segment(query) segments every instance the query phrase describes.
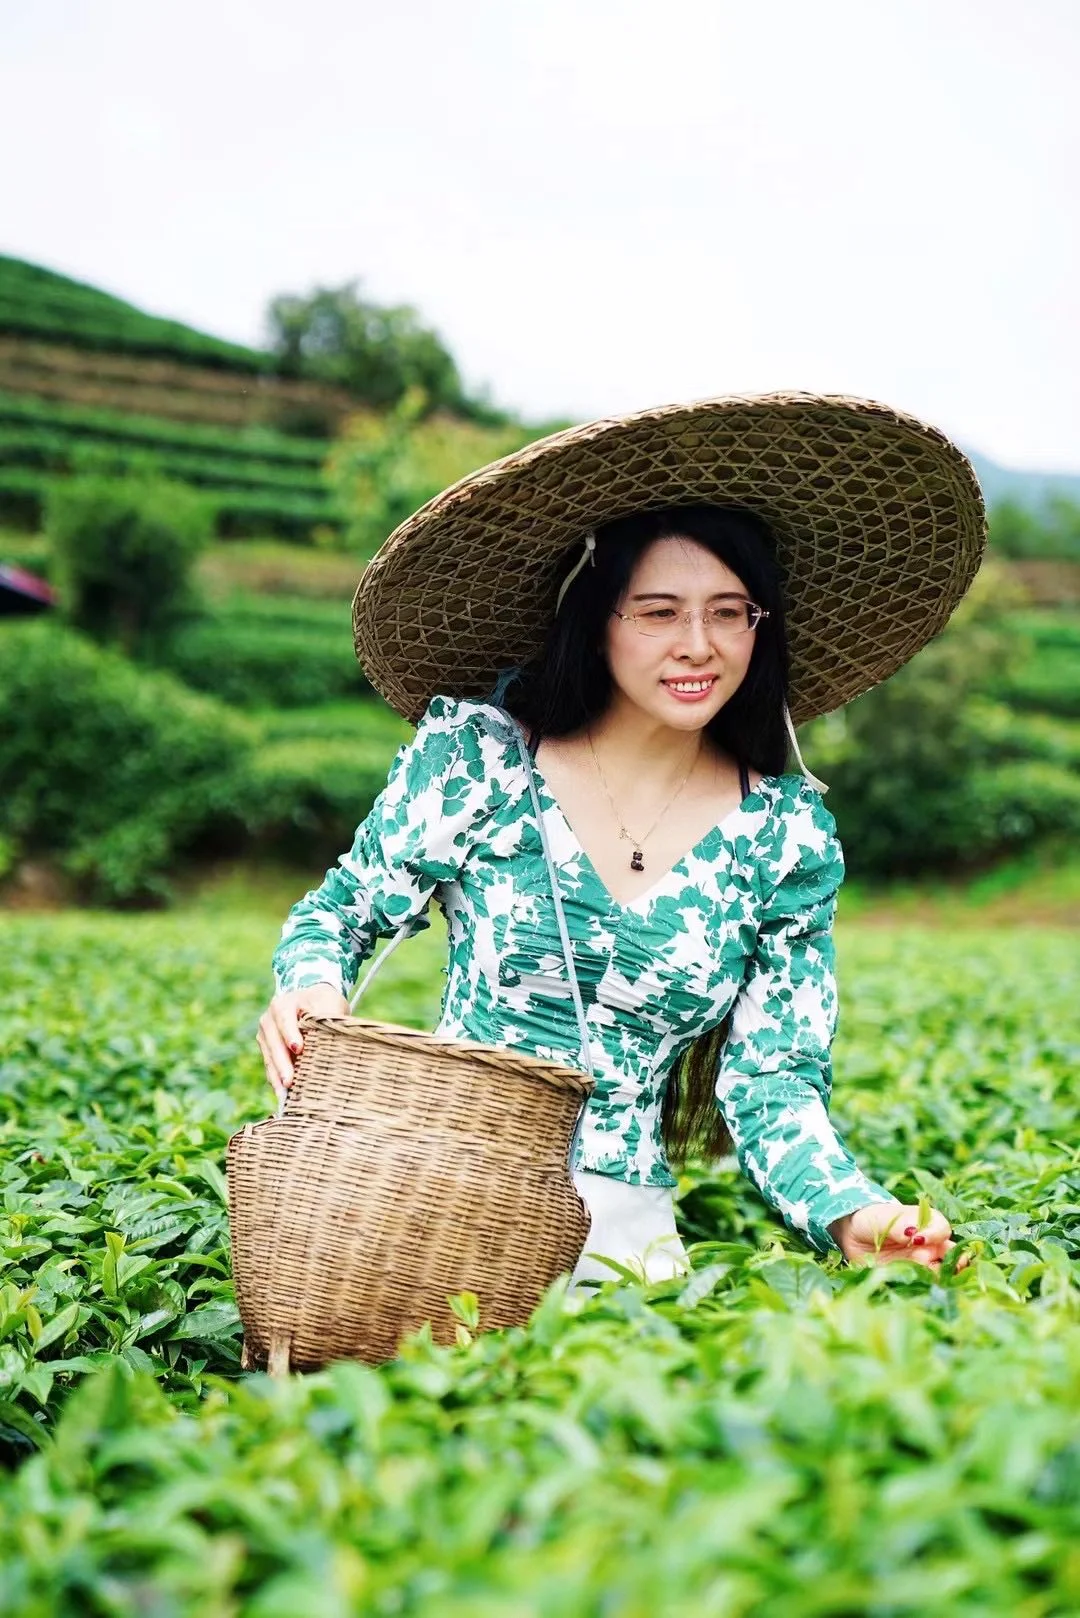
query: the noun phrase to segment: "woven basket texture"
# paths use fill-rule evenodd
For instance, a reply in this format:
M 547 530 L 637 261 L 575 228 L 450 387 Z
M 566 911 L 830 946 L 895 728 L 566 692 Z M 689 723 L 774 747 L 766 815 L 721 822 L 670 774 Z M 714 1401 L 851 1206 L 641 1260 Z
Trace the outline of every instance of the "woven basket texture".
M 553 616 L 558 589 L 588 528 L 630 512 L 695 501 L 745 506 L 761 513 L 772 526 L 785 579 L 792 664 L 791 712 L 797 724 L 834 709 L 891 675 L 942 628 L 977 572 L 986 544 L 985 507 L 973 467 L 942 432 L 884 404 L 844 396 L 774 393 L 669 406 L 559 432 L 488 466 L 447 488 L 396 529 L 368 565 L 353 600 L 356 653 L 373 685 L 400 714 L 417 723 L 433 694 L 484 698 L 501 670 L 537 652 Z
M 378 1363 L 394 1356 L 403 1335 L 430 1321 L 436 1342 L 454 1342 L 456 1326 L 447 1297 L 468 1290 L 479 1295 L 481 1330 L 524 1323 L 555 1276 L 574 1267 L 589 1231 L 589 1214 L 570 1177 L 568 1161 L 574 1125 L 594 1081 L 571 1068 L 498 1047 L 438 1039 L 431 1034 L 361 1018 L 300 1018 L 304 1042 L 283 1116 L 245 1127 L 228 1142 L 227 1167 L 234 1281 L 245 1338 L 244 1365 L 312 1370 L 342 1357 Z

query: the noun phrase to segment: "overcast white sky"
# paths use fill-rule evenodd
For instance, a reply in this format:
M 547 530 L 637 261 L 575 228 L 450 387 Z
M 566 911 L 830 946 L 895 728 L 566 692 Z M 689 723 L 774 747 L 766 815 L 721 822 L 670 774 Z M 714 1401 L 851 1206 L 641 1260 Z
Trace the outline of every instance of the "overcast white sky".
M 588 417 L 709 394 L 792 387 L 873 396 L 912 411 L 1007 466 L 1080 471 L 1080 3 L 1072 0 L 526 0 L 192 0 L 161 7 L 134 0 L 0 0 L 0 248 L 91 281 L 150 309 L 242 341 L 258 342 L 269 297 L 358 277 L 377 301 L 414 303 L 450 344 L 469 383 L 532 416 Z

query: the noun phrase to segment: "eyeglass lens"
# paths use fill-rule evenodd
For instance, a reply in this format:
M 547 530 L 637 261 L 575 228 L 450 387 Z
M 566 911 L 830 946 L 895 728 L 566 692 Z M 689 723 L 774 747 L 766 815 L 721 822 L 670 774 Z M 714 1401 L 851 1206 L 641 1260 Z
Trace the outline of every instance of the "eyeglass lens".
M 707 630 L 729 634 L 740 634 L 748 631 L 756 625 L 762 611 L 755 604 L 739 601 L 709 607 L 700 615 Z M 669 634 L 686 625 L 698 615 L 668 607 L 643 608 L 630 616 L 639 632 L 654 635 Z

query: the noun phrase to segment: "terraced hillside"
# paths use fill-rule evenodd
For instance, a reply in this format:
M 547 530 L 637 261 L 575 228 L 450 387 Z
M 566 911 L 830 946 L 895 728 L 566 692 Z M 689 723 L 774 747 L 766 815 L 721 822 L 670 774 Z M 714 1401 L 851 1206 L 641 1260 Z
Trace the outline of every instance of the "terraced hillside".
M 252 374 L 271 371 L 274 363 L 269 355 L 204 334 L 182 324 L 146 314 L 121 299 L 37 265 L 0 254 L 0 330 L 90 349 L 187 359 L 221 369 Z
M 93 408 L 0 392 L 0 519 L 29 530 L 39 526 L 51 480 L 87 469 L 119 476 L 150 469 L 205 491 L 216 507 L 218 532 L 224 537 L 264 533 L 304 539 L 317 524 L 335 525 L 338 515 L 321 470 L 329 446 L 323 441 L 293 438 L 264 427 L 233 427 L 188 423 Z
M 316 422 L 331 427 L 350 409 L 349 396 L 324 384 L 193 364 L 183 359 L 161 358 L 44 343 L 6 332 L 0 329 L 0 387 L 5 391 L 76 404 L 145 413 L 169 419 L 220 424 L 226 426 L 275 425 L 286 430 Z
M 28 529 L 38 527 L 51 480 L 88 468 L 121 475 L 150 468 L 202 489 L 216 506 L 218 532 L 225 537 L 256 533 L 305 540 L 318 525 L 335 526 L 338 517 L 321 472 L 328 440 L 352 405 L 347 393 L 316 382 L 272 375 L 274 357 L 145 313 L 120 299 L 36 265 L 0 255 L 0 522 Z

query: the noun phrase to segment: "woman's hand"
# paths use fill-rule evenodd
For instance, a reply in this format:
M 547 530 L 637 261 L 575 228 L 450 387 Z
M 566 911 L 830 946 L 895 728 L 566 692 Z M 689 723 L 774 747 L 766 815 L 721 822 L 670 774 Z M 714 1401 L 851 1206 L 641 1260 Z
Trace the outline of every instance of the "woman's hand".
M 303 1039 L 297 1023 L 302 1011 L 320 1017 L 350 1016 L 348 1000 L 330 984 L 318 983 L 302 989 L 279 993 L 272 1000 L 260 1020 L 256 1037 L 262 1054 L 268 1079 L 279 1102 L 283 1101 L 293 1079 L 294 1058 L 303 1049 Z
M 940 1267 L 945 1254 L 957 1244 L 951 1238 L 951 1226 L 940 1212 L 931 1208 L 921 1224 L 919 1206 L 896 1203 L 869 1204 L 832 1223 L 829 1229 L 848 1262 L 854 1264 L 868 1262 L 884 1263 L 903 1258 L 934 1268 Z M 957 1270 L 964 1268 L 970 1261 L 969 1255 L 963 1253 L 957 1263 Z

